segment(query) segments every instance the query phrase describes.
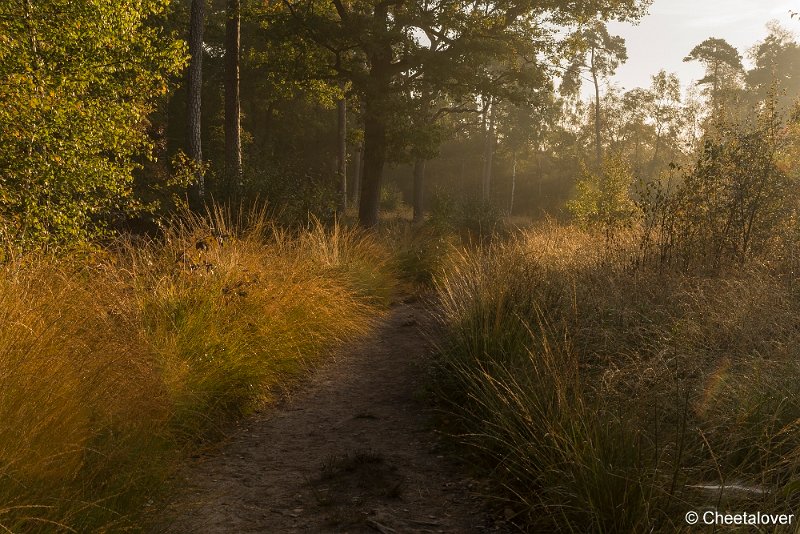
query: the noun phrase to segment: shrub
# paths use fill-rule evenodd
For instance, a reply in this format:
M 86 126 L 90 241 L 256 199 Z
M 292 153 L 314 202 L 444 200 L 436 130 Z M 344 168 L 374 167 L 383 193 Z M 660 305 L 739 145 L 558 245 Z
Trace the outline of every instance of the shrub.
M 0 4 L 0 102 L 0 221 L 10 229 L 15 250 L 75 243 L 103 234 L 111 218 L 138 208 L 131 191 L 134 171 L 152 151 L 145 126 L 157 100 L 166 93 L 171 76 L 181 71 L 186 61 L 182 43 L 157 30 L 151 19 L 163 13 L 167 4 L 158 0 L 122 0 L 118 2 L 68 2 L 57 0 L 40 0 L 36 2 Z
M 775 245 L 783 241 L 783 246 L 793 247 L 796 233 L 797 178 L 789 171 L 785 158 L 791 137 L 782 126 L 773 104 L 767 103 L 753 123 L 723 124 L 706 136 L 694 166 L 681 172 L 674 166 L 668 183 L 655 182 L 642 189 L 640 205 L 645 215 L 645 227 L 642 248 L 649 257 L 663 264 L 676 263 L 685 268 L 716 268 L 775 253 L 781 249 Z
M 337 193 L 333 177 L 322 174 L 313 174 L 302 172 L 288 164 L 280 168 L 264 167 L 258 170 L 252 169 L 245 173 L 242 195 L 247 202 L 267 201 L 271 208 L 271 218 L 284 227 L 306 227 L 312 219 L 330 225 L 336 219 Z M 220 190 L 221 195 L 227 194 L 224 190 Z
M 638 217 L 638 209 L 631 196 L 631 189 L 634 181 L 630 168 L 625 160 L 619 154 L 605 158 L 599 172 L 592 172 L 584 164 L 583 169 L 583 178 L 576 184 L 576 198 L 568 203 L 568 208 L 581 226 L 588 228 L 598 228 L 604 231 L 609 236 L 622 227 L 629 227 Z
M 507 235 L 507 228 L 503 212 L 490 202 L 474 198 L 456 199 L 441 190 L 435 190 L 430 202 L 431 210 L 428 224 L 439 233 L 458 232 L 464 244 L 487 244 L 495 238 Z
M 390 182 L 383 185 L 380 192 L 380 210 L 388 212 L 396 212 L 404 206 L 403 195 L 397 185 L 393 182 Z

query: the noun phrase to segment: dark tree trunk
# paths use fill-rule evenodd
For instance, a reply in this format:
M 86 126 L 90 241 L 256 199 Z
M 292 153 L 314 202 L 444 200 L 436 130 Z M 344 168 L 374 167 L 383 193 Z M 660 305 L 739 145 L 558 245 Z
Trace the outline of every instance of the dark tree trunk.
M 657 167 L 660 150 L 661 138 L 661 133 L 657 131 L 656 141 L 655 139 L 653 156 L 649 166 L 648 176 L 652 178 L 655 174 L 655 171 Z
M 189 35 L 189 45 L 190 61 L 188 70 L 187 99 L 187 148 L 189 158 L 199 165 L 203 163 L 201 134 L 202 84 L 203 36 L 205 13 L 205 0 L 192 0 L 191 9 Z M 190 208 L 194 210 L 202 210 L 205 198 L 204 176 L 200 170 L 188 190 Z
M 362 185 L 359 209 L 359 223 L 366 228 L 370 228 L 378 224 L 379 206 L 383 168 L 386 159 L 387 145 L 386 123 L 387 119 L 386 99 L 391 92 L 391 66 L 393 54 L 390 43 L 386 42 L 373 48 L 369 54 L 370 71 L 367 89 L 364 96 L 364 165 L 361 180 Z M 381 2 L 375 11 L 375 20 L 385 27 L 387 23 L 387 5 Z
M 714 64 L 714 79 L 712 93 L 712 111 L 716 117 L 719 105 L 719 73 L 721 65 L 719 61 L 715 59 Z
M 363 161 L 362 156 L 363 149 L 362 144 L 359 143 L 355 149 L 353 160 L 353 166 L 352 201 L 355 206 L 359 205 L 360 192 L 361 188 L 362 165 Z
M 242 184 L 241 116 L 240 103 L 240 49 L 241 45 L 240 14 L 240 0 L 228 0 L 227 6 L 225 68 L 225 164 L 228 195 L 237 196 Z
M 347 207 L 347 176 L 346 172 L 347 158 L 347 145 L 346 138 L 347 134 L 346 113 L 347 113 L 346 100 L 343 98 L 337 102 L 338 120 L 338 143 L 337 168 L 339 195 L 339 209 L 343 214 Z
M 541 204 L 543 178 L 544 178 L 542 162 L 543 158 L 543 155 L 540 148 L 537 147 L 536 157 L 537 161 L 538 186 L 538 193 L 539 201 Z
M 270 103 L 264 111 L 263 120 L 260 127 L 261 133 L 260 133 L 262 153 L 260 155 L 263 161 L 268 161 L 274 157 L 273 133 L 275 114 L 275 103 Z
M 382 173 L 386 156 L 386 126 L 384 117 L 373 109 L 373 102 L 365 100 L 364 156 L 364 163 L 359 210 L 359 221 L 362 226 L 368 228 L 375 226 L 378 221 Z
M 417 159 L 414 164 L 413 187 L 413 221 L 416 223 L 421 223 L 424 218 L 424 185 L 426 165 L 426 161 L 421 159 Z

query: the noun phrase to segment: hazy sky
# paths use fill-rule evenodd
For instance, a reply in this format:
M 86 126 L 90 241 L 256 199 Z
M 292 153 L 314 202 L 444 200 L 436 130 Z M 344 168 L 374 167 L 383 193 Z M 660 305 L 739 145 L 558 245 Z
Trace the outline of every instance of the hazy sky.
M 703 68 L 698 64 L 681 61 L 694 46 L 709 37 L 723 38 L 738 49 L 746 61 L 746 50 L 766 36 L 766 23 L 771 20 L 777 20 L 786 28 L 796 33 L 800 32 L 800 20 L 790 18 L 789 11 L 800 11 L 800 0 L 655 0 L 650 9 L 650 13 L 636 26 L 617 23 L 610 24 L 610 33 L 625 36 L 629 58 L 628 62 L 619 68 L 614 80 L 626 89 L 649 85 L 651 75 L 663 68 L 670 72 L 676 72 L 684 85 L 702 77 Z

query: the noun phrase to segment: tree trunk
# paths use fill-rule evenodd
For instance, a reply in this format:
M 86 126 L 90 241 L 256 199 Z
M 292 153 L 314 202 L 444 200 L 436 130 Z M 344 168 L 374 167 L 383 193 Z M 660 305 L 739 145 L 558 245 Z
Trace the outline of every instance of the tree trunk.
M 346 114 L 347 110 L 345 97 L 337 101 L 338 121 L 338 143 L 337 168 L 339 195 L 339 209 L 343 214 L 347 207 L 347 177 L 346 172 L 347 156 L 346 158 L 347 149 L 346 134 L 347 136 Z
M 540 148 L 537 146 L 536 155 L 537 165 L 538 183 L 538 187 L 537 192 L 539 199 L 539 203 L 541 207 L 543 177 L 543 170 L 542 163 L 543 155 Z
M 361 190 L 359 210 L 359 221 L 362 227 L 371 228 L 378 223 L 380 197 L 383 167 L 386 159 L 387 143 L 386 125 L 388 110 L 386 104 L 387 96 L 392 93 L 391 74 L 393 52 L 390 41 L 386 41 L 370 50 L 368 57 L 370 68 L 366 90 L 363 98 L 364 116 L 364 165 L 361 180 Z M 384 29 L 388 23 L 388 3 L 381 2 L 375 7 L 374 22 Z
M 201 126 L 203 36 L 205 13 L 205 0 L 192 0 L 191 9 L 189 35 L 189 45 L 190 61 L 188 70 L 187 99 L 187 148 L 189 158 L 197 164 L 201 166 L 203 161 L 202 154 Z M 194 181 L 189 187 L 188 195 L 190 209 L 195 210 L 203 209 L 205 196 L 204 177 L 202 171 L 198 171 Z
M 716 118 L 719 105 L 719 73 L 721 65 L 719 61 L 715 59 L 714 64 L 714 79 L 712 93 L 712 110 L 714 118 Z
M 267 161 L 274 157 L 273 133 L 275 113 L 275 103 L 270 103 L 264 111 L 263 119 L 261 125 L 261 132 L 259 137 L 261 138 L 261 152 L 260 157 L 263 158 L 262 161 Z
M 482 200 L 487 203 L 490 198 L 494 144 L 494 117 L 492 100 L 491 98 L 485 107 L 483 120 L 485 129 L 484 150 L 484 163 L 482 179 Z
M 414 165 L 413 188 L 413 221 L 416 223 L 421 223 L 424 219 L 424 184 L 426 165 L 426 161 L 422 159 L 416 159 Z
M 242 182 L 241 118 L 240 99 L 240 0 L 228 0 L 227 6 L 225 68 L 225 164 L 228 194 L 238 195 Z
M 509 215 L 513 214 L 515 190 L 516 184 L 516 179 L 517 163 L 516 152 L 514 152 L 512 156 L 512 169 L 511 186 L 511 190 L 509 206 Z
M 373 101 L 365 99 L 364 144 L 364 163 L 359 210 L 359 220 L 361 225 L 366 228 L 370 228 L 376 225 L 378 221 L 382 173 L 386 156 L 386 128 L 385 119 L 380 112 L 375 111 Z
M 362 165 L 363 161 L 362 157 L 363 147 L 361 143 L 356 146 L 353 158 L 353 178 L 351 198 L 353 205 L 359 206 L 360 191 L 361 187 Z
M 602 152 L 601 129 L 601 106 L 599 82 L 597 72 L 597 68 L 595 64 L 595 49 L 592 47 L 591 56 L 591 70 L 595 92 L 595 119 L 594 123 L 595 131 L 596 159 L 597 169 L 599 170 L 602 165 Z
M 661 136 L 660 132 L 657 132 L 654 149 L 653 157 L 650 163 L 648 175 L 651 179 L 655 174 L 655 169 L 656 171 L 659 156 L 661 140 Z

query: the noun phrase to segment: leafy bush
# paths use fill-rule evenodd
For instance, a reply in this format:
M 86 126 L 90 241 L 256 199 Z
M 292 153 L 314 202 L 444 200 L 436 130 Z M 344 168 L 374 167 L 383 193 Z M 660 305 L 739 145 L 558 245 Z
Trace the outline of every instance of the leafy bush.
M 452 229 L 458 210 L 458 204 L 454 198 L 445 191 L 440 188 L 436 188 L 431 195 L 428 202 L 430 215 L 428 220 L 430 224 L 442 230 Z
M 294 227 L 306 227 L 312 219 L 328 225 L 335 221 L 338 198 L 334 179 L 328 176 L 300 173 L 290 166 L 284 168 L 251 170 L 245 174 L 243 196 L 248 202 L 266 201 L 271 207 L 272 217 L 283 226 Z
M 397 211 L 404 206 L 403 196 L 402 192 L 394 182 L 390 182 L 383 185 L 380 192 L 380 210 L 387 212 L 393 212 Z
M 430 203 L 430 213 L 429 224 L 440 232 L 457 232 L 465 244 L 487 244 L 497 237 L 507 235 L 507 227 L 502 210 L 490 202 L 472 198 L 458 200 L 438 189 L 432 196 Z
M 7 229 L 2 233 L 13 236 L 12 245 L 18 249 L 83 241 L 103 233 L 110 219 L 138 207 L 131 193 L 132 173 L 151 150 L 145 127 L 156 100 L 167 92 L 169 78 L 183 68 L 185 57 L 182 43 L 163 34 L 152 23 L 152 17 L 161 14 L 167 5 L 159 0 L 123 0 L 119 2 L 71 2 L 60 0 L 0 3 L 0 102 L 0 221 Z
M 613 155 L 603 161 L 602 169 L 598 172 L 591 172 L 584 164 L 583 169 L 583 178 L 576 184 L 576 198 L 568 203 L 568 208 L 580 224 L 585 227 L 598 227 L 609 235 L 622 227 L 629 226 L 635 221 L 638 215 L 638 209 L 631 196 L 631 190 L 634 180 L 629 165 L 620 155 Z
M 450 256 L 454 252 L 457 239 L 451 232 L 429 222 L 421 227 L 405 224 L 389 238 L 394 243 L 397 271 L 402 278 L 415 284 L 431 287 L 436 276 L 440 275 L 450 264 Z
M 485 244 L 491 242 L 494 238 L 504 236 L 507 229 L 505 225 L 503 212 L 491 202 L 474 199 L 469 199 L 460 206 L 456 225 L 464 242 L 474 244 Z
M 776 242 L 781 240 L 790 247 L 796 231 L 796 209 L 798 198 L 797 175 L 790 172 L 792 164 L 785 160 L 792 130 L 782 127 L 774 106 L 769 104 L 762 109 L 755 123 L 721 124 L 716 131 L 707 135 L 694 166 L 682 172 L 673 167 L 669 181 L 649 184 L 640 192 L 645 224 L 642 247 L 648 256 L 663 264 L 676 263 L 685 268 L 698 266 L 715 268 L 776 252 Z

